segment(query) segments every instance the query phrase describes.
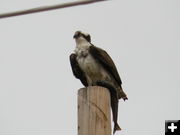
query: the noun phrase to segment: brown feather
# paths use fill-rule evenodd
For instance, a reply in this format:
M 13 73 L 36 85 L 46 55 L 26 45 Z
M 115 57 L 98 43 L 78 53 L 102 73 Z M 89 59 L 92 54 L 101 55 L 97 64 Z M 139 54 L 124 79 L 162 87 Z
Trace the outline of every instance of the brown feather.
M 70 62 L 73 73 L 76 78 L 80 79 L 80 81 L 81 81 L 83 85 L 87 87 L 88 85 L 86 78 L 84 73 L 79 66 L 79 65 L 76 59 L 77 55 L 73 53 L 70 55 Z
M 113 61 L 106 51 L 102 50 L 102 49 L 97 47 L 93 45 L 91 47 L 90 45 L 90 50 L 89 50 L 90 52 L 96 60 L 98 60 L 103 66 L 114 78 L 119 86 L 121 86 L 122 82 L 119 75 L 116 67 Z

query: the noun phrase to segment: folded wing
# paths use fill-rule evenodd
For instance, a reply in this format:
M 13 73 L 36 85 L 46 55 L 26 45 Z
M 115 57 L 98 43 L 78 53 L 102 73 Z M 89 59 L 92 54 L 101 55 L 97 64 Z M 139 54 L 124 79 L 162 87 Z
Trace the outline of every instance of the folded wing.
M 73 73 L 76 78 L 80 79 L 80 81 L 81 81 L 83 85 L 87 87 L 88 85 L 86 78 L 84 73 L 79 66 L 79 65 L 76 59 L 77 55 L 73 53 L 70 55 L 70 62 Z
M 90 45 L 90 50 L 89 50 L 92 56 L 98 61 L 99 61 L 106 70 L 108 72 L 112 75 L 119 86 L 121 86 L 122 82 L 119 75 L 116 67 L 113 61 L 106 51 L 102 50 L 102 49 L 97 47 L 93 45 L 91 47 Z

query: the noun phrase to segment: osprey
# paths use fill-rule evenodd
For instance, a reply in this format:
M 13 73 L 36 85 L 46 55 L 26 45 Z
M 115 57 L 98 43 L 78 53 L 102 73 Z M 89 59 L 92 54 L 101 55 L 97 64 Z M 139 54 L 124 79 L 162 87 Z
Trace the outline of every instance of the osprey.
M 118 99 L 122 99 L 126 100 L 128 98 L 127 97 L 123 90 L 121 86 L 122 83 L 119 75 L 115 65 L 113 61 L 109 55 L 108 56 L 107 52 L 102 49 L 95 46 L 91 43 L 91 38 L 89 34 L 86 34 L 80 31 L 76 31 L 78 32 L 75 32 L 74 37 L 76 43 L 76 47 L 74 51 L 75 52 L 70 55 L 70 61 L 73 73 L 76 78 L 80 79 L 80 80 L 84 86 L 96 86 L 94 85 L 106 87 L 110 91 L 111 99 L 111 106 L 113 115 L 114 127 L 114 134 L 116 130 L 121 130 L 117 122 L 118 112 Z

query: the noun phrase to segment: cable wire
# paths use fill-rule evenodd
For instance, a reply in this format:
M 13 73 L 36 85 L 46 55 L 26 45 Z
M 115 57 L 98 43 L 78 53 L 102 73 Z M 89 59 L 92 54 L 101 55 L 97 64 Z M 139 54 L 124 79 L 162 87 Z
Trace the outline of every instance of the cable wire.
M 10 17 L 22 15 L 35 13 L 40 12 L 51 10 L 53 10 L 57 9 L 70 7 L 82 5 L 94 3 L 102 1 L 108 1 L 106 0 L 85 0 L 83 1 L 79 1 L 66 3 L 54 5 L 48 6 L 43 6 L 35 8 L 28 9 L 19 11 L 12 12 L 0 14 L 0 19 Z

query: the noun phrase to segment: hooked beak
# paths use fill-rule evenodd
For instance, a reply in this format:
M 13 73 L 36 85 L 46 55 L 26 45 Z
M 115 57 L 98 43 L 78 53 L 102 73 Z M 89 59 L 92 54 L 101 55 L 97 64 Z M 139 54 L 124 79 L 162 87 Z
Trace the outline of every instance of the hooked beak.
M 78 34 L 74 34 L 73 38 L 75 39 L 78 38 Z

